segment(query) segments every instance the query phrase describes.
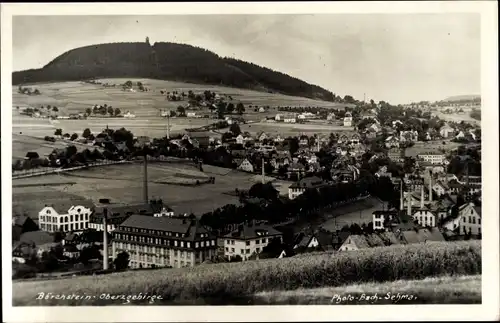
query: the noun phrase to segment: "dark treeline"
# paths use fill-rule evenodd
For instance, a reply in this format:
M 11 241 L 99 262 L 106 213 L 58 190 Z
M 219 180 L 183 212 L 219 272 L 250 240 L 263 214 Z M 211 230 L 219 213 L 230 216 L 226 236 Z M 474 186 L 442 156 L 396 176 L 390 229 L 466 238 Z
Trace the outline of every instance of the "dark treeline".
M 398 193 L 389 179 L 385 178 L 378 179 L 371 177 L 371 180 L 363 180 L 356 183 L 344 183 L 334 184 L 323 187 L 318 190 L 306 190 L 303 194 L 292 200 L 284 199 L 279 199 L 276 193 L 273 197 L 271 193 L 261 194 L 257 193 L 251 194 L 260 199 L 258 203 L 252 203 L 244 202 L 240 207 L 233 204 L 229 204 L 207 213 L 203 214 L 200 220 L 202 224 L 220 233 L 225 233 L 233 229 L 235 225 L 238 225 L 244 222 L 259 221 L 265 221 L 271 224 L 281 223 L 288 220 L 295 219 L 293 220 L 302 219 L 310 221 L 320 216 L 322 210 L 344 203 L 352 201 L 369 194 L 398 207 Z M 263 185 L 261 184 L 255 184 L 254 186 Z M 250 191 L 254 190 L 253 186 Z
M 188 45 L 171 43 L 156 43 L 152 46 L 145 42 L 143 43 L 119 43 L 103 44 L 83 47 L 71 50 L 59 56 L 41 69 L 35 69 L 17 72 L 13 72 L 13 84 L 18 84 L 38 82 L 71 81 L 110 77 L 133 77 L 171 80 L 205 84 L 223 85 L 233 87 L 254 89 L 333 101 L 332 93 L 322 88 L 278 72 L 246 62 L 230 58 L 222 58 L 210 51 Z

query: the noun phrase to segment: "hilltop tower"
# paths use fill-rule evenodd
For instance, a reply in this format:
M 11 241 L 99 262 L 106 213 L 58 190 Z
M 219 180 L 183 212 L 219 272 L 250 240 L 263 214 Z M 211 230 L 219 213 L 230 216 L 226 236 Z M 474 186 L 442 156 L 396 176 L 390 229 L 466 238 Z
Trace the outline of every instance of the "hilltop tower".
M 145 43 L 146 42 L 149 46 L 150 44 L 150 42 L 149 37 L 146 37 Z

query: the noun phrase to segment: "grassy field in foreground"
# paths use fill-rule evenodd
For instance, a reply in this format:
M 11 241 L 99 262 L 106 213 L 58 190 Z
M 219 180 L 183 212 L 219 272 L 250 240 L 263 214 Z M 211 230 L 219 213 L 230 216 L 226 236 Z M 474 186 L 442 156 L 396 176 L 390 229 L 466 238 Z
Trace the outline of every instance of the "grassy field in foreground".
M 476 275 L 481 273 L 481 241 L 462 241 L 458 242 L 432 243 L 385 247 L 338 253 L 327 253 L 303 257 L 298 257 L 208 265 L 203 265 L 192 268 L 176 269 L 164 269 L 152 271 L 116 273 L 104 276 L 84 277 L 38 282 L 14 282 L 13 287 L 13 305 L 119 305 L 121 301 L 100 299 L 100 294 L 127 295 L 145 293 L 162 296 L 161 304 L 241 304 L 251 299 L 255 293 L 268 291 L 291 290 L 302 288 L 334 287 L 358 283 L 422 279 L 428 277 L 448 275 Z M 40 292 L 59 294 L 70 294 L 91 295 L 91 299 L 81 300 L 37 300 L 35 296 Z
M 258 305 L 352 305 L 356 304 L 365 305 L 414 304 L 481 304 L 481 275 L 465 276 L 446 276 L 426 278 L 422 280 L 400 280 L 392 282 L 357 284 L 335 287 L 331 287 L 282 291 L 260 292 L 255 294 L 252 303 Z

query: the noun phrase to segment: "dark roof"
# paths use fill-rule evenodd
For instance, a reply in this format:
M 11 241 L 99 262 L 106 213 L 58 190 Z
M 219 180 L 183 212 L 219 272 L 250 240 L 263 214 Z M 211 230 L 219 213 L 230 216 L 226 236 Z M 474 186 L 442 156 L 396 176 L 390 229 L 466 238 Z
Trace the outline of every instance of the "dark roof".
M 350 235 L 350 232 L 346 231 L 339 231 L 332 235 L 332 242 L 334 246 L 338 246 L 342 245 L 345 241 Z
M 159 213 L 164 205 L 160 204 L 151 204 L 139 203 L 141 204 L 123 205 L 115 205 L 111 204 L 105 207 L 108 209 L 108 220 L 112 223 L 120 224 L 123 220 L 134 214 L 152 215 L 155 213 Z M 94 211 L 90 219 L 91 223 L 102 222 L 103 212 L 104 206 L 97 206 Z
M 436 228 L 432 228 L 428 229 L 424 227 L 423 229 L 413 230 L 402 231 L 401 234 L 403 235 L 404 239 L 408 244 L 417 243 L 422 243 L 428 241 L 445 241 L 445 240 L 441 232 Z
M 270 226 L 262 224 L 257 224 L 253 225 L 244 225 L 240 230 L 238 229 L 224 236 L 230 238 L 235 238 L 244 240 L 249 239 L 255 239 L 261 237 L 266 237 L 271 236 L 282 235 L 282 233 Z M 263 234 L 258 235 L 261 231 Z
M 30 231 L 32 232 L 27 232 L 22 234 L 20 238 L 20 242 L 24 242 L 29 244 L 33 244 L 37 246 L 43 245 L 45 244 L 54 243 L 54 237 L 50 234 L 48 232 L 42 231 Z
M 314 234 L 306 234 L 302 232 L 299 232 L 295 237 L 294 242 L 294 246 L 306 248 L 310 242 L 315 236 Z
M 29 218 L 30 217 L 28 217 L 24 215 L 17 215 L 13 217 L 13 225 L 20 226 L 22 227 Z
M 188 240 L 194 240 L 197 238 L 197 234 L 202 233 L 210 233 L 197 222 L 194 222 L 188 219 L 165 217 L 156 217 L 145 215 L 133 214 L 121 224 L 119 229 L 126 227 L 151 230 L 184 234 L 186 236 L 180 238 Z

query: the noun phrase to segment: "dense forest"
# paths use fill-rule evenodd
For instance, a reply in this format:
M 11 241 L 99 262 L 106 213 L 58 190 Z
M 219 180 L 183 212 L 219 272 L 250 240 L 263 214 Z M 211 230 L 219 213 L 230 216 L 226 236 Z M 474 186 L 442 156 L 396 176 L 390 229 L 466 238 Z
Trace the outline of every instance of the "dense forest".
M 230 58 L 223 58 L 205 49 L 183 44 L 167 43 L 157 43 L 153 45 L 145 43 L 115 43 L 87 46 L 71 50 L 59 56 L 42 68 L 23 71 L 13 73 L 13 84 L 17 85 L 25 83 L 65 81 L 75 81 L 96 78 L 126 77 L 149 78 L 207 84 L 220 85 L 286 94 L 324 100 L 333 101 L 333 93 L 322 88 L 273 70 L 242 61 Z

